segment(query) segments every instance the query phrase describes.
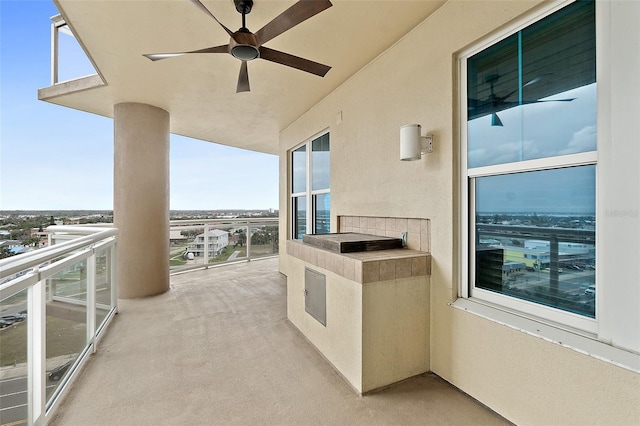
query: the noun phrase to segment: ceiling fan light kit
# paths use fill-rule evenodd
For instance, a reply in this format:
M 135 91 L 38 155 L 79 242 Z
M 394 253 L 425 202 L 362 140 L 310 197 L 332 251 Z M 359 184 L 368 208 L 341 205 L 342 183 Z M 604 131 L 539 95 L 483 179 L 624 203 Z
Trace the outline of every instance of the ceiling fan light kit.
M 224 25 L 198 0 L 189 0 L 197 7 L 216 21 L 231 38 L 227 45 L 217 46 L 193 51 L 183 52 L 148 54 L 142 55 L 153 61 L 189 54 L 204 53 L 228 53 L 242 62 L 238 79 L 237 92 L 249 91 L 249 84 L 247 66 L 247 61 L 261 59 L 287 66 L 319 76 L 324 77 L 331 67 L 286 53 L 264 47 L 263 44 L 333 5 L 329 0 L 300 0 L 275 18 L 254 34 L 246 26 L 246 14 L 250 13 L 253 6 L 253 0 L 234 0 L 236 10 L 242 14 L 242 27 L 234 33 Z
M 248 32 L 246 33 L 240 32 L 243 28 L 235 34 L 235 37 L 230 40 L 229 49 L 232 56 L 243 61 L 250 61 L 259 57 L 260 55 L 255 35 Z
M 231 54 L 236 58 L 245 61 L 250 61 L 259 57 L 259 50 L 254 47 L 250 45 L 238 45 L 231 48 Z

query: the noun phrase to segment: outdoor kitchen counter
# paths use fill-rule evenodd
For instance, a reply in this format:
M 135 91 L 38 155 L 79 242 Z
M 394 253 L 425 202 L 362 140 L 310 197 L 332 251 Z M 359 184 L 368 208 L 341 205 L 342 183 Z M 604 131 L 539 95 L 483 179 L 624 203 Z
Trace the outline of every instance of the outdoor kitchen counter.
M 286 249 L 287 254 L 314 266 L 328 270 L 338 275 L 361 284 L 412 277 L 427 276 L 431 274 L 431 253 L 406 248 L 348 253 L 337 253 L 308 245 L 303 243 L 299 240 L 287 240 Z
M 311 342 L 360 395 L 429 371 L 430 361 L 430 281 L 431 253 L 408 249 L 394 249 L 349 253 L 337 253 L 297 241 L 287 241 L 284 260 L 287 279 L 287 315 L 292 324 Z

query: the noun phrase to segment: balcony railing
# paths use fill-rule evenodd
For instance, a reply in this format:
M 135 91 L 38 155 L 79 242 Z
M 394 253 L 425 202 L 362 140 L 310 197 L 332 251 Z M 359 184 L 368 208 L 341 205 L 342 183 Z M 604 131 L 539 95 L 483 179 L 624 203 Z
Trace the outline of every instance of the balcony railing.
M 31 424 L 46 424 L 61 397 L 74 379 L 88 355 L 96 350 L 96 343 L 117 311 L 117 288 L 115 280 L 117 231 L 111 223 L 103 226 L 50 226 L 49 247 L 24 254 L 0 260 L 0 412 L 2 424 L 27 421 Z M 170 223 L 171 249 L 167 259 L 171 264 L 171 271 L 176 272 L 277 255 L 279 235 L 278 218 L 236 219 L 175 220 Z
M 279 233 L 279 218 L 275 217 L 250 219 L 241 218 L 231 219 L 176 220 L 170 221 L 170 270 L 174 272 L 244 260 L 278 255 Z
M 50 247 L 0 260 L 0 343 L 0 416 L 2 423 L 21 424 L 26 420 L 31 424 L 46 424 L 56 406 L 90 353 L 95 352 L 97 342 L 117 310 L 117 288 L 115 280 L 115 264 L 117 228 L 51 226 Z
M 476 287 L 555 308 L 591 318 L 595 318 L 595 302 L 596 298 L 595 273 L 596 256 L 595 233 L 594 229 L 523 226 L 490 224 L 476 224 L 476 242 L 475 273 Z
M 78 41 L 70 28 L 61 15 L 56 15 L 51 18 L 52 23 L 51 30 L 51 84 L 52 86 L 62 82 L 97 74 L 96 70 L 85 52 L 84 48 Z

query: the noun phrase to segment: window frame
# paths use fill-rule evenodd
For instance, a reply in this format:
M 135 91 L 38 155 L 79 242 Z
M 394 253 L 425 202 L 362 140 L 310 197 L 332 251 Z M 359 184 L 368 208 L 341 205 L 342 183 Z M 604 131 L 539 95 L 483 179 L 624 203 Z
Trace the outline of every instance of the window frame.
M 312 189 L 313 169 L 313 141 L 328 134 L 330 144 L 330 133 L 329 129 L 325 129 L 290 149 L 288 157 L 290 165 L 289 194 L 289 199 L 291 220 L 289 222 L 290 239 L 297 239 L 296 208 L 296 198 L 302 197 L 306 197 L 305 203 L 306 211 L 305 221 L 306 220 L 305 234 L 310 234 L 315 233 L 315 222 L 316 218 L 315 211 L 315 195 L 330 194 L 330 183 L 328 188 L 316 190 Z M 305 191 L 293 193 L 293 187 L 294 172 L 293 169 L 293 152 L 306 145 L 305 156 Z M 329 169 L 329 181 L 331 175 Z
M 468 168 L 467 83 L 467 60 L 474 55 L 485 50 L 574 2 L 576 0 L 562 0 L 541 8 L 525 16 L 494 34 L 479 41 L 457 55 L 459 81 L 458 82 L 460 155 L 459 184 L 459 239 L 460 243 L 458 273 L 459 282 L 458 295 L 461 299 L 478 303 L 523 317 L 550 324 L 592 337 L 597 337 L 599 320 L 601 314 L 600 297 L 595 298 L 595 319 L 571 312 L 475 287 L 475 205 L 475 179 L 482 177 L 591 165 L 596 166 L 596 236 L 598 235 L 598 168 L 597 163 L 600 138 L 595 151 L 586 152 L 500 164 Z M 596 295 L 599 296 L 600 284 L 598 280 L 598 241 L 596 237 Z M 599 40 L 598 27 L 599 14 L 596 6 L 596 39 Z M 596 64 L 599 60 L 599 47 L 596 43 Z

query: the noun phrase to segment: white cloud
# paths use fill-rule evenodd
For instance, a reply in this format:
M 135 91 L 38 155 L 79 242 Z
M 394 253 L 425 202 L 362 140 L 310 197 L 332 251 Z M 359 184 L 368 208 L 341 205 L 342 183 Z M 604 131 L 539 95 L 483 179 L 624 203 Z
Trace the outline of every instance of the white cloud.
M 596 150 L 597 138 L 596 125 L 588 125 L 573 133 L 573 135 L 566 148 L 559 153 L 562 154 L 569 154 L 579 152 L 584 152 Z

